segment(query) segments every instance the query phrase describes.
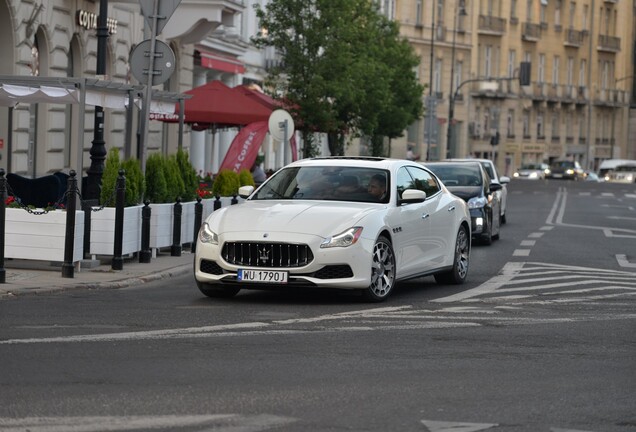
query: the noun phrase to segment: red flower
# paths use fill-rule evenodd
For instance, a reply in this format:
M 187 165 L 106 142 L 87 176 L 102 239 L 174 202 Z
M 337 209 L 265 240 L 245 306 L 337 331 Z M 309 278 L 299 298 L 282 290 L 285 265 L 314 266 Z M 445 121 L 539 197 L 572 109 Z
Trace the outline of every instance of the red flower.
M 5 205 L 9 205 L 13 203 L 14 201 L 15 203 L 15 199 L 14 196 L 8 196 L 5 201 Z

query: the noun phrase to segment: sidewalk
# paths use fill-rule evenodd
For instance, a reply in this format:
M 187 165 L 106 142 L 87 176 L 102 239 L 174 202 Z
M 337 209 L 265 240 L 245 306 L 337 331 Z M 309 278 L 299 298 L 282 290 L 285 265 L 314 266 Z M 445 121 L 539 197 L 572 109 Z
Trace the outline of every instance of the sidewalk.
M 156 258 L 152 258 L 150 263 L 139 263 L 138 257 L 124 258 L 123 270 L 112 270 L 111 261 L 108 257 L 99 261 L 87 261 L 85 265 L 75 269 L 73 278 L 62 277 L 62 270 L 61 263 L 52 263 L 38 261 L 5 259 L 4 265 L 5 271 L 5 284 L 0 283 L 0 299 L 24 295 L 43 294 L 66 290 L 79 289 L 95 289 L 122 288 L 193 272 L 194 255 L 188 250 L 183 250 L 180 257 L 172 257 L 169 250 L 159 252 Z

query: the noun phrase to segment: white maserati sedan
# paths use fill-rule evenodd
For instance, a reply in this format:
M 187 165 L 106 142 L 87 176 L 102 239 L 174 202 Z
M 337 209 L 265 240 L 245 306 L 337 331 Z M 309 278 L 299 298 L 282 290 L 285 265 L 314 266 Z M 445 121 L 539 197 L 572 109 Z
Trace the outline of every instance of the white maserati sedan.
M 471 218 L 465 201 L 451 194 L 432 172 L 418 163 L 406 160 L 363 157 L 327 157 L 300 160 L 282 168 L 255 190 L 252 186 L 242 186 L 238 191 L 244 202 L 214 211 L 202 224 L 197 240 L 194 268 L 196 283 L 202 293 L 210 297 L 232 297 L 242 289 L 267 289 L 317 287 L 359 290 L 367 300 L 377 302 L 385 300 L 393 290 L 397 282 L 432 274 L 439 284 L 462 284 L 467 278 L 471 245 Z

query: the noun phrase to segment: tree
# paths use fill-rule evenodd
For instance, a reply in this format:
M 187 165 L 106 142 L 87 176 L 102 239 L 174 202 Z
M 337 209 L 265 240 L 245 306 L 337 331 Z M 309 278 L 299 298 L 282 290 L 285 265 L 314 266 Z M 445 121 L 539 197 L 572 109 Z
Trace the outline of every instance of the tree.
M 422 89 L 412 71 L 416 58 L 409 44 L 399 36 L 398 26 L 380 14 L 375 3 L 367 0 L 272 0 L 265 8 L 255 5 L 261 27 L 267 30 L 252 40 L 257 47 L 274 47 L 282 56 L 281 65 L 270 72 L 266 84 L 273 89 L 274 96 L 281 95 L 287 100 L 305 143 L 304 156 L 314 155 L 312 133 L 318 131 L 327 133 L 332 154 L 344 154 L 344 135 L 356 136 L 362 133 L 372 135 L 381 131 L 381 115 L 392 113 L 392 127 L 403 131 L 414 118 L 410 115 L 396 115 L 401 109 L 394 104 L 408 102 L 403 110 L 417 116 L 421 110 Z M 395 82 L 399 79 L 413 81 L 405 84 Z M 419 100 L 419 107 L 411 100 Z M 405 47 L 412 51 L 405 54 Z

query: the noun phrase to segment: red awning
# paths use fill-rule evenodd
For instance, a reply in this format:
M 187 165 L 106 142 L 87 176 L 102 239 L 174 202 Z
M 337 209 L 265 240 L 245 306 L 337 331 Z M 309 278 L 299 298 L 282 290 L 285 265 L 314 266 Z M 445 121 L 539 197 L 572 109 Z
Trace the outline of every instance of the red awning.
M 183 93 L 193 96 L 185 100 L 184 117 L 184 123 L 195 125 L 194 129 L 205 129 L 211 126 L 221 127 L 230 126 L 243 126 L 255 122 L 268 120 L 272 110 L 244 94 L 242 90 L 228 87 L 220 81 L 216 80 Z M 174 118 L 159 118 L 158 120 L 169 122 L 174 122 Z
M 236 74 L 241 74 L 245 72 L 245 67 L 243 63 L 236 59 L 219 55 L 217 54 L 201 51 L 200 50 L 201 66 L 207 68 L 221 71 Z

